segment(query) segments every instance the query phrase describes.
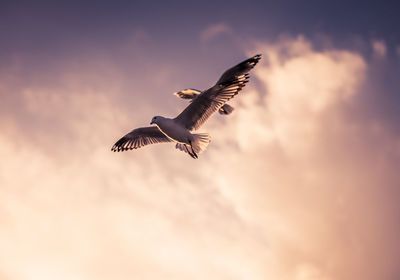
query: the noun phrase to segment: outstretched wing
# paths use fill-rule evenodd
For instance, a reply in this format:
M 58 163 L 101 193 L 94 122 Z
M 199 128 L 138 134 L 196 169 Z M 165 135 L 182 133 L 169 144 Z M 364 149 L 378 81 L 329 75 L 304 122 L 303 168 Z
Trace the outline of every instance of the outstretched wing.
M 147 145 L 158 143 L 170 142 L 173 141 L 168 138 L 155 126 L 146 127 L 134 129 L 134 130 L 124 136 L 115 143 L 111 149 L 112 151 L 116 152 L 130 150 L 140 148 Z
M 261 54 L 258 54 L 244 61 L 229 69 L 225 71 L 217 82 L 216 85 L 221 84 L 228 83 L 237 77 L 244 74 L 248 73 L 258 62 L 261 58 Z
M 198 95 L 174 120 L 189 130 L 196 130 L 215 112 L 219 110 L 223 105 L 237 94 L 245 85 L 248 82 L 249 76 L 248 72 L 257 64 L 261 57 L 261 55 L 256 55 L 228 70 L 222 75 L 216 85 Z

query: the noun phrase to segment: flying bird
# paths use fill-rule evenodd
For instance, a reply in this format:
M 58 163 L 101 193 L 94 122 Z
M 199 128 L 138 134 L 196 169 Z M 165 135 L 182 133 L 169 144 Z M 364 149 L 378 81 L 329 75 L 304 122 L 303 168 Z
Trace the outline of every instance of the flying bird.
M 249 76 L 248 72 L 256 65 L 261 58 L 260 53 L 225 71 L 215 85 L 208 89 L 202 92 L 193 89 L 190 94 L 186 91 L 183 95 L 193 95 L 191 102 L 176 118 L 168 118 L 160 116 L 153 117 L 150 123 L 156 126 L 136 128 L 121 138 L 112 146 L 111 150 L 117 152 L 135 149 L 151 144 L 172 142 L 176 143 L 176 148 L 187 153 L 193 158 L 198 158 L 198 155 L 206 149 L 209 144 L 211 139 L 208 133 L 203 133 L 195 134 L 191 132 L 199 129 L 214 112 L 221 110 L 226 102 L 238 94 L 249 80 Z

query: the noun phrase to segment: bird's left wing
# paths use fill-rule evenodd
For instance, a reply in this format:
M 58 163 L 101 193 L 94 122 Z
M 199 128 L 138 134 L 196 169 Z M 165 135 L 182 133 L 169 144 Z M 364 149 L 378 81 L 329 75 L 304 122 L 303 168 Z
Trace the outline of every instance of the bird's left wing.
M 245 85 L 248 81 L 248 74 L 240 76 L 226 84 L 222 85 L 218 84 L 203 92 L 194 99 L 174 120 L 178 123 L 182 125 L 187 129 L 191 131 L 199 128 L 212 114 L 220 109 L 224 104 L 238 93 Z
M 198 95 L 175 119 L 176 122 L 182 125 L 189 130 L 196 130 L 215 112 L 219 110 L 223 105 L 237 94 L 245 85 L 248 82 L 249 76 L 248 72 L 256 65 L 261 58 L 261 55 L 256 55 L 225 71 L 224 73 L 218 81 L 216 85 Z
M 221 84 L 226 83 L 230 81 L 236 77 L 247 73 L 253 68 L 254 68 L 261 58 L 261 54 L 258 54 L 244 61 L 225 71 L 217 82 L 216 84 Z
M 135 129 L 129 133 L 124 136 L 115 143 L 111 149 L 112 151 L 116 152 L 130 150 L 140 148 L 146 145 L 158 143 L 171 142 L 173 141 L 164 135 L 156 126 L 152 126 L 150 127 L 144 127 Z

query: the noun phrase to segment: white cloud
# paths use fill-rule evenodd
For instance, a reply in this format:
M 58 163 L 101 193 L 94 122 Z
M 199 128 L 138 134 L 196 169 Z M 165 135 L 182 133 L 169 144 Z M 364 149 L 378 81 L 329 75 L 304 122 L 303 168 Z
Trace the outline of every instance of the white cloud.
M 278 141 L 285 149 L 291 149 L 290 154 L 301 152 L 308 153 L 306 147 L 311 148 L 313 144 L 308 136 L 318 133 L 319 116 L 331 108 L 346 101 L 356 93 L 357 87 L 362 80 L 365 70 L 365 63 L 359 55 L 345 51 L 331 51 L 319 52 L 313 51 L 309 42 L 300 36 L 295 40 L 283 41 L 275 45 L 266 45 L 260 46 L 265 56 L 268 67 L 260 66 L 256 73 L 257 77 L 264 82 L 270 93 L 263 102 L 270 104 L 268 112 L 262 115 L 270 117 L 266 120 L 272 126 L 264 128 L 270 131 L 274 131 Z

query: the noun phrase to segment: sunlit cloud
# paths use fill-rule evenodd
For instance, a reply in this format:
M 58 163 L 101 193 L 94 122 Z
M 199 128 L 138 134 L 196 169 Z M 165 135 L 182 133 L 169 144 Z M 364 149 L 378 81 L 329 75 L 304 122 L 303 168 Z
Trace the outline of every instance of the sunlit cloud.
M 386 127 L 382 121 L 354 117 L 365 94 L 361 89 L 367 77 L 370 65 L 358 52 L 339 49 L 317 50 L 307 38 L 300 36 L 271 42 L 257 42 L 248 54 L 263 53 L 263 59 L 252 73 L 250 83 L 233 101 L 236 111 L 228 117 L 215 116 L 200 130 L 211 133 L 213 141 L 199 160 L 193 160 L 183 153 L 177 153 L 172 145 L 156 145 L 125 153 L 113 153 L 109 150 L 114 141 L 128 130 L 141 125 L 156 112 L 164 110 L 159 95 L 145 97 L 152 101 L 152 108 L 142 100 L 142 92 L 121 89 L 122 80 L 114 64 L 105 61 L 107 79 L 90 64 L 77 70 L 66 67 L 57 78 L 57 86 L 31 82 L 11 74 L 0 79 L 3 108 L 18 104 L 18 110 L 1 110 L 0 156 L 5 160 L 0 161 L 0 273 L 11 279 L 151 279 L 324 279 L 328 280 L 365 279 L 387 279 L 397 271 L 399 252 L 396 233 L 398 229 L 397 187 L 400 180 L 395 169 L 400 162 L 400 136 Z M 172 74 L 154 64 L 153 74 L 159 83 L 168 83 Z M 130 112 L 126 102 L 128 94 L 135 94 L 140 105 Z M 207 38 L 226 32 L 225 27 L 219 27 L 220 31 L 209 31 Z M 140 83 L 132 74 L 131 85 Z M 183 105 L 177 101 L 176 111 Z

